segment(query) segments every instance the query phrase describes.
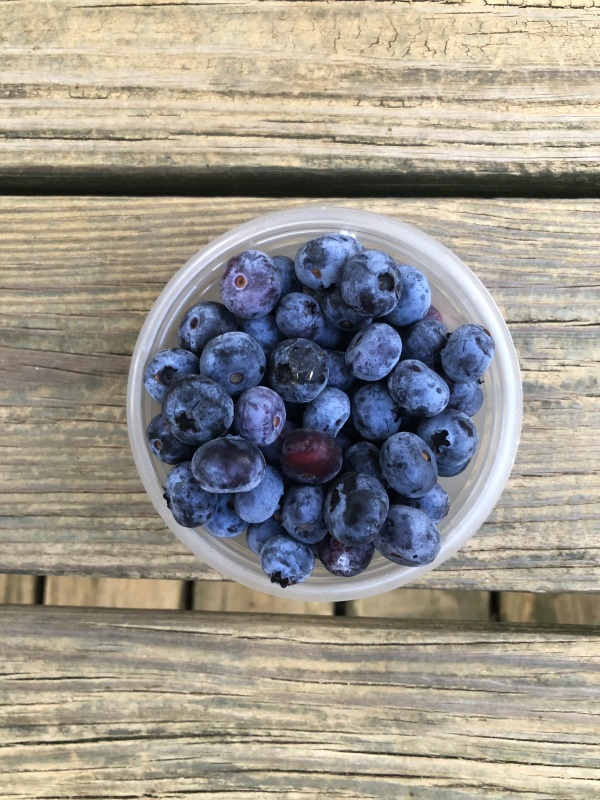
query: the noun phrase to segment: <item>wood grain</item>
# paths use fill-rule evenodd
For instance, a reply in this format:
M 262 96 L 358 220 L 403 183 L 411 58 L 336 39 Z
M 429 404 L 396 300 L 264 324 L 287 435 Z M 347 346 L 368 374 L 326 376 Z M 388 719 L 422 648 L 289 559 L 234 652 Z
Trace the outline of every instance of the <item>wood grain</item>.
M 329 191 L 378 192 L 452 187 L 463 192 L 560 188 L 561 192 L 597 191 L 599 171 L 598 106 L 600 99 L 600 31 L 595 0 L 492 0 L 401 2 L 294 2 L 255 0 L 240 2 L 108 2 L 104 0 L 15 0 L 0 4 L 3 112 L 0 121 L 0 180 L 11 187 L 66 186 L 77 192 L 91 185 L 131 191 L 142 185 L 220 192 L 317 185 Z
M 600 625 L 600 594 L 565 594 L 545 593 L 539 594 L 520 592 L 499 593 L 499 614 L 500 620 L 508 622 L 517 622 L 566 623 L 590 625 Z
M 402 588 L 371 597 L 347 602 L 346 612 L 348 616 L 388 618 L 420 619 L 479 620 L 486 621 L 490 620 L 490 592 L 450 590 L 435 590 Z
M 234 225 L 265 212 L 305 202 L 259 198 L 10 198 L 0 199 L 0 414 L 4 435 L 0 480 L 0 560 L 4 570 L 46 574 L 85 574 L 95 576 L 218 579 L 216 573 L 199 563 L 168 533 L 143 492 L 130 453 L 125 424 L 125 388 L 130 355 L 146 314 L 168 279 L 199 247 Z M 595 465 L 599 462 L 600 390 L 597 223 L 600 201 L 468 200 L 388 200 L 364 198 L 337 202 L 399 217 L 440 239 L 466 261 L 490 289 L 511 329 L 521 362 L 525 397 L 525 418 L 520 450 L 508 488 L 483 529 L 452 559 L 419 583 L 424 587 L 544 591 L 592 591 L 600 588 L 600 480 Z
M 0 574 L 0 604 L 34 604 L 36 593 L 36 577 L 27 575 L 14 575 Z
M 58 606 L 77 606 L 115 608 L 150 609 L 181 609 L 185 607 L 185 585 L 184 581 L 140 579 L 99 578 L 71 576 L 49 576 L 45 581 L 44 604 Z
M 253 800 L 267 796 L 314 798 L 416 797 L 431 800 L 504 799 L 508 797 L 596 800 L 600 775 L 600 630 L 588 627 L 497 626 L 484 623 L 418 622 L 310 617 L 36 608 L 0 609 L 0 647 L 3 653 L 0 716 L 0 799 L 83 798 L 204 797 L 208 794 Z
M 193 609 L 203 611 L 226 611 L 235 613 L 258 612 L 262 613 L 279 614 L 332 615 L 334 611 L 333 603 L 290 600 L 265 594 L 230 581 L 215 582 L 199 581 L 194 583 L 193 600 Z

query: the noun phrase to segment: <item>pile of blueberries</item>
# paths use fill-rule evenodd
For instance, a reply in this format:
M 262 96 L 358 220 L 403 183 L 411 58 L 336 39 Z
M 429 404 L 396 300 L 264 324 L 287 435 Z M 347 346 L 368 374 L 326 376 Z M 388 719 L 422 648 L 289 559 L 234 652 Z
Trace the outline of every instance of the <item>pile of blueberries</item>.
M 306 242 L 293 259 L 248 249 L 228 261 L 220 282 L 221 302 L 200 302 L 185 312 L 178 330 L 178 347 L 157 352 L 145 369 L 144 385 L 163 410 L 150 421 L 146 436 L 153 455 L 173 467 L 166 479 L 163 495 L 174 518 L 182 527 L 202 526 L 215 537 L 235 537 L 245 532 L 248 547 L 258 556 L 266 576 L 284 588 L 308 579 L 318 559 L 331 574 L 349 578 L 367 569 L 375 551 L 400 565 L 418 566 L 433 562 L 442 543 L 437 525 L 449 511 L 449 498 L 437 478 L 457 475 L 465 469 L 478 446 L 478 434 L 472 419 L 483 403 L 482 378 L 494 355 L 491 334 L 479 324 L 465 324 L 450 333 L 432 302 L 426 275 L 412 266 L 398 264 L 385 252 L 366 248 L 354 237 L 334 233 Z

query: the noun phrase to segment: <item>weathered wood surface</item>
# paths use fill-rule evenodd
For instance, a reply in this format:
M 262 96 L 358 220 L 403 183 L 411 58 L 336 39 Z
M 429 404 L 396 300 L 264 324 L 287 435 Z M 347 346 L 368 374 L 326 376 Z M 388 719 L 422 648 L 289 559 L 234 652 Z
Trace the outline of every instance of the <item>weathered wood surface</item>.
M 303 202 L 253 198 L 196 199 L 36 198 L 0 198 L 0 417 L 3 428 L 3 457 L 0 463 L 0 570 L 43 574 L 80 573 L 98 577 L 219 578 L 213 571 L 200 564 L 167 532 L 143 492 L 128 446 L 124 407 L 129 358 L 145 315 L 168 279 L 199 247 L 229 228 L 256 215 Z M 525 419 L 520 451 L 508 488 L 484 528 L 455 557 L 420 582 L 424 587 L 549 591 L 599 590 L 600 582 L 599 382 L 598 233 L 599 201 L 389 200 L 362 198 L 345 203 L 389 214 L 417 225 L 447 244 L 477 272 L 494 296 L 510 325 L 522 365 L 525 397 Z
M 447 800 L 524 798 L 528 800 L 597 800 L 600 777 L 600 629 L 577 627 L 494 626 L 485 623 L 409 622 L 310 617 L 36 608 L 0 609 L 0 646 L 2 653 L 0 724 L 0 799 L 204 797 L 208 794 L 253 800 L 270 796 L 297 798 L 417 798 Z
M 347 616 L 416 619 L 441 619 L 490 621 L 490 593 L 476 591 L 402 588 L 371 597 L 350 601 L 346 605 Z
M 501 621 L 514 622 L 568 623 L 590 625 L 600 625 L 600 594 L 565 594 L 545 593 L 539 594 L 519 592 L 504 592 L 499 594 L 499 617 Z
M 261 613 L 278 614 L 331 615 L 335 612 L 333 603 L 293 600 L 272 596 L 230 581 L 199 581 L 194 583 L 192 601 L 193 609 L 203 611 L 225 611 L 237 613 L 257 612 Z
M 92 182 L 111 190 L 151 185 L 220 191 L 246 187 L 319 185 L 363 193 L 451 186 L 464 191 L 560 187 L 562 191 L 597 191 L 599 174 L 600 31 L 596 0 L 482 0 L 406 2 L 210 2 L 71 0 L 14 0 L 0 3 L 0 46 L 1 60 L 0 179 L 6 187 L 47 185 L 51 179 L 78 191 Z
M 66 575 L 68 576 L 49 576 L 45 582 L 43 601 L 45 605 L 64 606 L 79 606 L 113 608 L 152 609 L 185 609 L 186 586 L 185 582 L 176 580 L 166 580 L 110 578 L 100 578 Z
M 36 577 L 27 575 L 14 575 L 0 574 L 0 604 L 34 604 L 36 597 Z

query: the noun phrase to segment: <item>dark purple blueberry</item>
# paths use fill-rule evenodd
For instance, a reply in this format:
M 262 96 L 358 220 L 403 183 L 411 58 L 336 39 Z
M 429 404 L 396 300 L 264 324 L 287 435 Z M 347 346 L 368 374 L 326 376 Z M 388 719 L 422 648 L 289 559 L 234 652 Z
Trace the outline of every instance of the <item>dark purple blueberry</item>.
M 353 237 L 342 234 L 329 234 L 309 241 L 298 250 L 295 260 L 295 269 L 298 279 L 306 286 L 314 290 L 321 290 L 340 282 L 344 265 L 347 260 L 364 249 L 358 240 Z
M 204 524 L 214 512 L 217 504 L 216 496 L 207 492 L 200 487 L 193 477 L 190 461 L 178 464 L 170 471 L 166 479 L 163 496 L 175 520 L 184 527 L 196 527 Z
M 273 516 L 263 522 L 249 525 L 246 534 L 246 541 L 248 546 L 252 552 L 259 556 L 263 545 L 271 538 L 276 535 L 285 535 L 285 530 L 281 524 L 280 519 Z
M 274 348 L 269 360 L 268 382 L 272 389 L 286 401 L 298 403 L 306 403 L 313 399 L 325 388 L 328 378 L 328 368 L 324 352 L 316 343 L 307 339 L 297 338 L 283 341 Z
M 269 445 L 275 442 L 283 431 L 286 420 L 286 410 L 284 402 L 279 395 L 267 387 L 257 386 L 246 390 L 240 396 L 235 405 L 234 418 L 234 430 L 245 439 L 259 446 Z
M 311 575 L 314 568 L 315 558 L 310 546 L 302 543 L 286 535 L 279 535 L 271 538 L 263 545 L 260 555 L 261 565 L 263 570 L 272 583 L 276 583 L 283 588 L 303 582 Z
M 385 520 L 389 506 L 388 495 L 381 483 L 374 477 L 363 473 L 351 472 L 338 476 L 331 484 L 326 496 L 323 511 L 325 520 L 329 533 L 335 538 L 345 544 L 354 545 L 371 541 Z
M 336 287 L 325 293 L 321 299 L 321 307 L 325 321 L 344 332 L 356 332 L 366 325 L 372 322 L 372 318 L 364 316 L 355 311 L 346 304 L 342 298 L 340 289 Z
M 306 544 L 313 544 L 319 542 L 327 532 L 323 516 L 324 489 L 320 486 L 313 486 L 294 484 L 285 493 L 281 510 L 282 525 L 289 535 Z
M 285 475 L 300 483 L 315 484 L 322 484 L 332 479 L 340 471 L 342 463 L 342 452 L 340 447 L 332 437 L 320 431 L 305 429 L 298 429 L 289 433 L 283 444 L 280 461 L 281 468 Z
M 307 293 L 293 292 L 282 297 L 276 309 L 275 316 L 277 326 L 287 339 L 300 338 L 316 340 L 323 331 L 324 327 L 323 317 L 318 301 Z
M 355 393 L 351 401 L 351 415 L 353 424 L 360 435 L 365 439 L 372 441 L 382 441 L 400 430 L 401 420 L 401 411 L 383 383 L 369 383 L 359 388 Z
M 270 463 L 275 464 L 279 464 L 283 444 L 287 436 L 290 432 L 298 427 L 295 423 L 293 423 L 288 419 L 285 423 L 283 428 L 277 439 L 273 442 L 267 445 L 258 445 L 265 458 Z
M 272 256 L 273 263 L 278 270 L 280 274 L 282 282 L 282 286 L 281 295 L 283 296 L 292 292 L 302 291 L 303 285 L 298 279 L 295 272 L 294 261 L 291 257 L 281 255 Z
M 306 405 L 303 417 L 302 427 L 322 431 L 330 436 L 335 438 L 350 416 L 350 401 L 347 395 L 339 389 L 326 387 L 318 396 Z
M 367 317 L 380 317 L 390 313 L 397 305 L 402 289 L 402 276 L 399 267 L 391 257 L 382 251 L 370 249 L 362 252 L 349 259 L 344 266 L 340 288 L 343 301 L 357 312 Z
M 482 376 L 489 366 L 494 354 L 494 344 L 490 333 L 480 325 L 472 324 L 464 324 L 451 333 L 448 342 L 441 352 L 441 361 L 445 374 L 454 381 L 465 383 L 477 380 Z
M 160 351 L 152 359 L 147 366 L 144 373 L 144 386 L 153 399 L 162 404 L 168 391 L 172 385 L 185 376 L 199 373 L 199 362 L 196 355 L 183 349 L 175 348 Z
M 432 418 L 422 420 L 418 428 L 418 435 L 424 440 L 434 453 L 438 464 L 448 468 L 467 462 L 474 454 L 478 445 L 478 435 L 475 425 L 470 417 L 462 412 L 448 408 Z
M 441 351 L 448 341 L 448 330 L 444 324 L 434 319 L 423 319 L 408 328 L 404 341 L 402 359 L 414 359 L 420 361 L 432 369 L 438 369 L 441 365 L 440 355 Z
M 172 465 L 186 461 L 190 461 L 195 451 L 195 446 L 183 443 L 174 436 L 170 426 L 162 413 L 152 418 L 148 426 L 146 434 L 148 443 L 153 454 L 160 460 L 167 464 Z
M 266 357 L 258 342 L 246 333 L 235 331 L 218 336 L 207 343 L 200 358 L 200 371 L 202 375 L 217 382 L 232 396 L 236 395 L 252 386 L 257 386 L 263 378 L 266 368 Z
M 454 477 L 465 471 L 469 465 L 471 459 L 466 460 L 468 461 L 463 462 L 444 464 L 446 463 L 438 464 L 438 475 L 443 478 Z
M 460 411 L 471 417 L 475 415 L 482 407 L 484 398 L 482 387 L 479 381 L 475 381 L 467 383 L 457 383 L 446 377 L 446 381 L 450 390 L 450 396 L 447 408 Z
M 276 345 L 284 339 L 283 335 L 277 326 L 274 314 L 269 314 L 264 316 L 249 320 L 238 319 L 238 324 L 239 330 L 249 335 L 258 342 L 266 356 L 270 354 Z
M 354 444 L 355 440 L 350 437 L 347 433 L 342 430 L 333 438 L 339 446 L 343 455 L 350 446 Z
M 352 374 L 346 364 L 345 356 L 345 352 L 330 350 L 324 350 L 329 372 L 327 387 L 336 388 L 345 391 L 355 383 L 356 379 Z
M 348 334 L 344 333 L 342 330 L 323 318 L 323 329 L 315 339 L 316 343 L 320 345 L 322 348 L 330 350 L 339 350 L 346 347 L 345 346 Z
M 424 318 L 425 319 L 433 319 L 439 322 L 443 322 L 443 317 L 439 310 L 435 306 L 431 305 L 430 306 Z
M 184 315 L 181 321 L 178 332 L 178 340 L 180 347 L 190 351 L 199 356 L 206 343 L 214 337 L 237 329 L 236 320 L 222 303 L 210 301 L 203 301 L 190 308 Z
M 212 495 L 217 498 L 216 507 L 214 512 L 204 524 L 205 529 L 211 534 L 218 538 L 232 538 L 239 535 L 245 531 L 247 527 L 247 523 L 239 517 L 235 510 L 233 494 Z
M 406 432 L 400 432 L 387 439 L 381 447 L 380 456 L 380 464 L 383 475 L 391 487 L 404 496 L 413 498 L 422 496 L 435 485 L 438 475 L 437 464 L 434 454 L 430 448 L 419 436 Z
M 410 506 L 423 512 L 437 525 L 448 514 L 450 506 L 449 498 L 447 493 L 438 482 L 426 494 L 418 498 L 402 498 L 402 504 Z
M 374 540 L 375 547 L 381 554 L 395 563 L 405 566 L 421 566 L 431 563 L 439 554 L 441 547 L 441 536 L 436 526 L 422 511 L 409 507 L 395 505 L 390 507 L 386 520 Z
M 378 381 L 388 375 L 398 362 L 402 351 L 402 340 L 399 334 L 390 326 L 384 323 L 374 323 L 364 327 L 354 336 L 347 349 L 345 358 L 347 366 L 355 377 L 367 381 Z
M 397 304 L 393 311 L 385 317 L 385 321 L 397 327 L 401 327 L 411 325 L 424 318 L 430 306 L 431 296 L 429 284 L 425 276 L 420 270 L 408 265 L 401 265 L 400 270 L 402 278 L 402 290 Z
M 343 544 L 328 533 L 317 547 L 318 557 L 323 566 L 332 574 L 339 577 L 352 577 L 365 571 L 371 561 L 376 547 L 370 542 L 354 545 Z
M 219 384 L 208 378 L 200 376 L 189 376 L 180 380 L 169 390 L 163 405 L 163 413 L 175 437 L 188 444 L 199 445 L 226 434 L 229 430 L 233 421 L 234 405 L 232 399 Z
M 263 522 L 272 516 L 278 509 L 284 489 L 283 479 L 278 470 L 271 466 L 266 466 L 263 478 L 259 484 L 252 490 L 236 493 L 234 502 L 236 513 L 244 520 L 249 523 L 258 523 Z
M 400 408 L 403 414 L 424 417 L 432 417 L 439 413 L 447 406 L 449 398 L 449 390 L 445 381 L 436 373 L 420 361 L 408 359 L 398 363 L 389 377 L 388 382 L 388 390 Z
M 280 271 L 273 263 L 269 256 L 257 250 L 247 250 L 230 259 L 226 266 L 221 279 L 220 288 L 221 298 L 228 310 L 237 316 L 246 319 L 250 319 L 266 315 L 274 308 L 280 298 L 282 290 L 282 279 Z
M 265 470 L 265 459 L 258 447 L 239 437 L 228 436 L 211 441 L 198 448 L 192 460 L 192 470 L 195 478 L 205 490 L 219 494 L 248 491 L 258 486 L 263 478 Z
M 344 453 L 344 469 L 348 472 L 355 472 L 372 476 L 382 483 L 383 478 L 379 461 L 379 449 L 372 442 L 361 441 L 348 448 Z

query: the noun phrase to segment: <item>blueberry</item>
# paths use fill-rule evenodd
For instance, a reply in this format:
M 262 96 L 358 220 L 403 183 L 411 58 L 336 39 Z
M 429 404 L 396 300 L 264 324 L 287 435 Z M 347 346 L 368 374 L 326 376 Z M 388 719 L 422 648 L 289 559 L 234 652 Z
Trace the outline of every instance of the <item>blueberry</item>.
M 441 377 L 423 363 L 412 359 L 408 359 L 398 364 L 388 378 L 388 390 L 399 406 L 403 414 L 424 417 L 431 417 L 441 412 L 448 405 L 449 395 L 449 390 L 447 385 Z
M 410 325 L 424 318 L 430 306 L 431 294 L 428 282 L 424 274 L 416 268 L 407 265 L 403 265 L 399 267 L 402 280 L 402 290 L 397 304 L 393 311 L 385 317 L 385 321 L 398 327 Z
M 325 388 L 328 378 L 328 369 L 324 351 L 311 340 L 300 338 L 286 340 L 277 345 L 271 354 L 269 361 L 268 381 L 271 388 L 279 394 L 284 400 L 297 403 L 308 402 L 313 399 Z
M 452 463 L 438 463 L 438 473 L 439 477 L 444 477 L 444 478 L 457 476 L 466 470 L 469 464 L 471 459 L 469 459 L 464 462 Z
M 246 534 L 246 542 L 251 551 L 259 556 L 263 545 L 271 538 L 276 535 L 285 535 L 285 531 L 280 521 L 277 517 L 273 516 L 263 522 L 249 525 Z
M 289 433 L 283 444 L 280 461 L 281 468 L 285 475 L 300 483 L 317 484 L 322 484 L 332 479 L 340 471 L 342 463 L 342 452 L 340 447 L 334 439 L 321 431 L 300 428 Z
M 266 356 L 270 354 L 276 345 L 283 340 L 283 336 L 276 323 L 275 317 L 272 313 L 264 316 L 249 320 L 238 319 L 238 326 L 239 330 L 249 335 L 258 342 Z
M 144 373 L 144 386 L 153 399 L 162 404 L 170 387 L 180 379 L 185 376 L 199 373 L 199 363 L 196 355 L 183 349 L 175 348 L 160 351 L 152 359 L 147 366 Z
M 438 482 L 426 494 L 418 498 L 403 498 L 402 504 L 415 508 L 426 514 L 433 523 L 437 524 L 442 521 L 449 511 L 450 505 L 448 494 Z
M 279 464 L 283 444 L 287 436 L 290 432 L 298 427 L 296 424 L 287 419 L 280 434 L 275 441 L 267 445 L 258 445 L 265 458 L 270 463 Z
M 358 240 L 353 237 L 342 234 L 329 234 L 309 241 L 298 250 L 295 259 L 295 269 L 298 279 L 305 285 L 314 290 L 321 290 L 340 282 L 344 265 L 347 260 L 364 249 Z
M 247 523 L 239 517 L 235 510 L 234 503 L 234 494 L 224 494 L 214 495 L 217 499 L 215 511 L 205 523 L 204 526 L 209 533 L 218 538 L 232 538 L 239 535 L 245 531 L 247 527 Z
M 272 466 L 267 466 L 262 481 L 253 489 L 248 491 L 236 493 L 234 502 L 236 513 L 244 520 L 249 523 L 258 523 L 263 522 L 272 516 L 277 511 L 284 489 L 284 483 L 279 471 Z
M 335 538 L 345 544 L 354 545 L 371 541 L 385 520 L 389 506 L 388 495 L 381 483 L 374 477 L 363 473 L 351 472 L 338 476 L 332 483 L 326 495 L 323 512 L 328 531 Z
M 282 297 L 276 309 L 275 316 L 277 325 L 286 338 L 301 338 L 315 340 L 323 332 L 324 326 L 323 316 L 318 301 L 308 294 L 293 292 Z
M 434 454 L 428 445 L 417 435 L 406 432 L 400 432 L 387 439 L 381 447 L 380 456 L 380 464 L 383 475 L 391 487 L 401 494 L 412 498 L 419 497 L 425 494 L 435 485 L 438 475 L 437 464 Z
M 490 333 L 480 325 L 472 324 L 465 324 L 456 329 L 450 336 L 448 342 L 441 352 L 441 360 L 444 371 L 449 378 L 455 381 L 464 383 L 474 381 L 480 378 L 488 368 L 494 355 L 494 344 Z
M 372 318 L 360 314 L 347 305 L 342 298 L 341 293 L 339 288 L 334 288 L 322 295 L 321 302 L 321 308 L 325 321 L 344 332 L 356 332 L 366 325 L 372 322 Z
M 193 477 L 190 461 L 175 466 L 169 473 L 166 479 L 163 496 L 175 520 L 184 527 L 196 527 L 205 523 L 214 512 L 217 504 L 216 496 L 207 492 L 200 487 Z
M 332 350 L 324 350 L 325 355 L 329 372 L 327 387 L 336 388 L 345 391 L 355 383 L 355 378 L 350 371 L 346 363 L 345 352 Z
M 474 416 L 482 407 L 484 398 L 482 389 L 479 381 L 474 381 L 467 383 L 458 383 L 447 378 L 446 381 L 450 390 L 450 396 L 447 408 L 461 411 L 469 416 Z
M 246 250 L 228 261 L 221 279 L 220 288 L 221 298 L 227 309 L 237 316 L 246 319 L 263 316 L 271 311 L 280 299 L 282 288 L 282 279 L 280 271 L 266 254 L 256 250 Z
M 402 290 L 402 278 L 400 269 L 389 255 L 378 250 L 365 250 L 349 259 L 344 266 L 340 287 L 342 298 L 347 305 L 357 312 L 367 317 L 379 317 L 389 313 L 396 307 Z
M 352 421 L 359 434 L 365 439 L 372 441 L 382 441 L 400 430 L 401 420 L 401 411 L 383 383 L 372 383 L 359 387 L 351 401 L 351 411 Z
M 355 444 L 348 448 L 344 453 L 344 469 L 349 472 L 355 472 L 372 476 L 382 483 L 383 477 L 379 460 L 379 450 L 375 445 L 370 442 L 363 441 Z
M 293 422 L 296 427 L 301 427 L 304 411 L 306 403 L 292 402 L 285 399 L 284 404 L 288 421 Z
M 286 411 L 284 402 L 279 395 L 267 387 L 257 386 L 246 390 L 240 396 L 235 405 L 234 418 L 234 430 L 245 439 L 259 446 L 269 445 L 275 442 L 283 431 L 286 420 Z
M 218 336 L 208 342 L 205 347 L 200 358 L 200 373 L 205 377 L 210 378 L 218 383 L 231 395 L 237 395 L 249 387 L 258 385 L 262 380 L 266 367 L 266 357 L 258 342 L 246 333 L 235 331 Z
M 402 351 L 402 341 L 400 335 L 390 326 L 384 323 L 374 323 L 364 327 L 354 336 L 347 349 L 345 358 L 347 366 L 355 377 L 368 381 L 377 381 L 388 375 L 398 362 Z
M 476 451 L 478 444 L 478 434 L 472 419 L 462 412 L 448 408 L 432 418 L 422 420 L 418 428 L 418 434 L 429 446 L 435 455 L 438 465 L 444 465 L 444 467 L 451 467 L 462 464 L 468 461 Z
M 177 382 L 168 392 L 163 405 L 163 413 L 175 437 L 186 443 L 198 445 L 227 433 L 233 421 L 234 404 L 231 398 L 219 384 L 205 377 L 197 376 L 188 376 Z
M 326 348 L 330 350 L 339 350 L 344 347 L 348 336 L 342 330 L 323 317 L 323 327 L 321 332 L 316 336 L 315 340 L 322 348 Z
M 211 301 L 203 301 L 190 308 L 184 315 L 181 321 L 178 332 L 178 342 L 181 348 L 191 351 L 199 356 L 206 343 L 214 337 L 237 329 L 236 320 L 223 304 Z
M 431 305 L 425 315 L 424 319 L 433 319 L 439 322 L 443 322 L 443 318 L 441 313 L 435 306 Z
M 298 279 L 295 272 L 294 260 L 288 256 L 280 255 L 272 256 L 273 263 L 279 272 L 281 277 L 282 283 L 281 295 L 283 296 L 292 292 L 302 291 L 303 285 Z
M 350 416 L 350 401 L 347 395 L 339 389 L 327 387 L 314 399 L 307 404 L 303 416 L 303 427 L 321 431 L 335 438 Z
M 374 545 L 370 542 L 354 545 L 343 544 L 328 533 L 318 544 L 317 551 L 319 559 L 325 568 L 334 575 L 340 577 L 352 577 L 365 571 L 371 561 L 375 550 Z
M 271 538 L 263 545 L 260 555 L 262 569 L 270 579 L 272 583 L 276 583 L 283 588 L 305 581 L 311 574 L 314 568 L 315 559 L 311 547 L 285 535 L 278 535 Z
M 421 320 L 408 328 L 404 341 L 402 359 L 414 359 L 420 361 L 432 369 L 438 369 L 441 364 L 440 355 L 441 351 L 448 341 L 448 330 L 442 322 L 430 318 Z
M 439 531 L 431 520 L 423 512 L 413 508 L 395 505 L 390 507 L 387 518 L 374 540 L 375 547 L 383 555 L 395 563 L 405 566 L 421 566 L 431 563 L 439 554 L 441 547 L 441 539 Z
M 320 541 L 327 532 L 323 515 L 324 489 L 320 486 L 299 485 L 295 484 L 286 491 L 282 505 L 281 514 L 282 525 L 287 532 L 296 539 L 307 544 L 313 544 Z
M 355 440 L 350 437 L 347 433 L 342 430 L 334 437 L 334 441 L 338 444 L 343 454 L 350 446 L 354 444 Z
M 186 461 L 190 461 L 195 451 L 195 447 L 191 445 L 183 443 L 174 436 L 170 426 L 162 413 L 153 417 L 148 426 L 146 435 L 148 443 L 153 454 L 159 459 L 165 463 L 172 465 Z
M 192 470 L 195 478 L 206 491 L 217 493 L 225 493 L 249 491 L 259 485 L 265 473 L 265 458 L 256 446 L 239 437 L 228 436 L 211 441 L 198 448 L 192 460 Z

